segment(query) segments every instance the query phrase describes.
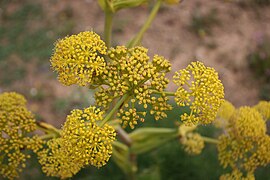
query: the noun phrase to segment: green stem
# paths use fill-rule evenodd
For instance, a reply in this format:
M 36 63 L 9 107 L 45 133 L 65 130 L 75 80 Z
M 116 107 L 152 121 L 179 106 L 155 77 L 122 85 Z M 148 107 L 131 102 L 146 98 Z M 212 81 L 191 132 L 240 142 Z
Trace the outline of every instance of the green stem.
M 52 125 L 44 122 L 37 122 L 37 129 L 44 131 L 46 133 L 53 133 L 57 135 L 60 135 L 61 130 L 60 130 L 56 128 Z
M 177 133 L 173 134 L 164 136 L 159 136 L 155 138 L 154 137 L 150 138 L 149 139 L 142 142 L 134 142 L 133 146 L 131 148 L 131 152 L 133 152 L 135 154 L 140 154 L 148 152 L 153 150 L 166 144 L 172 140 L 174 140 L 177 136 L 178 138 Z
M 57 136 L 55 134 L 51 133 L 52 134 L 47 134 L 40 136 L 40 139 L 44 140 L 49 139 L 55 138 Z
M 111 46 L 111 39 L 112 27 L 113 13 L 111 11 L 109 6 L 107 2 L 106 1 L 105 16 L 104 32 L 104 34 L 105 42 L 107 47 L 110 48 Z
M 175 96 L 175 92 L 166 92 L 168 91 L 161 92 L 154 90 L 153 89 L 153 93 L 158 94 L 164 94 L 168 96 Z
M 132 142 L 131 138 L 130 137 L 124 129 L 121 129 L 123 128 L 119 126 L 116 130 L 118 135 L 120 138 L 125 144 L 126 145 L 129 147 L 131 146 Z
M 138 33 L 127 46 L 129 48 L 136 46 L 140 43 L 142 39 L 144 34 L 150 26 L 152 23 L 160 7 L 163 0 L 157 0 L 157 1 L 154 6 L 150 14 L 142 27 Z
M 203 140 L 208 143 L 218 144 L 219 142 L 219 140 L 207 137 L 203 136 L 202 135 Z
M 174 130 L 176 129 L 168 128 L 164 128 L 148 127 L 143 127 L 141 128 L 140 128 L 134 131 L 129 134 L 130 137 L 145 135 L 151 134 L 155 136 L 157 135 L 161 135 L 173 133 L 177 132 Z
M 128 151 L 128 146 L 127 146 L 124 144 L 116 140 L 117 141 L 113 141 L 113 143 L 112 143 L 114 147 L 116 147 L 120 149 L 122 149 Z
M 120 101 L 117 102 L 113 108 L 106 116 L 103 120 L 100 125 L 101 127 L 108 121 L 109 121 L 114 114 L 119 108 L 122 104 L 129 96 L 129 94 L 125 94 L 120 100 Z

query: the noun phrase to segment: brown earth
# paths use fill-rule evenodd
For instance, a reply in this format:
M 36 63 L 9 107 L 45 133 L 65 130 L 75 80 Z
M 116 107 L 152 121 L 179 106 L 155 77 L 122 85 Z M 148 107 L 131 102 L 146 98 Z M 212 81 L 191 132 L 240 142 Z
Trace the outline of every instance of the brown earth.
M 159 54 L 171 60 L 173 66 L 172 70 L 175 71 L 186 67 L 189 62 L 196 60 L 204 62 L 208 66 L 214 67 L 218 72 L 225 88 L 225 95 L 227 99 L 237 106 L 248 105 L 255 105 L 258 101 L 258 92 L 260 84 L 249 70 L 246 56 L 264 36 L 270 36 L 270 7 L 262 7 L 258 8 L 241 6 L 234 2 L 205 0 L 195 0 L 191 1 L 185 1 L 179 5 L 173 6 L 164 5 L 154 21 L 151 27 L 145 35 L 142 44 L 149 49 L 149 55 Z M 75 33 L 86 30 L 93 30 L 100 34 L 103 32 L 103 28 L 104 16 L 96 1 L 92 0 L 79 0 L 81 1 L 67 0 L 63 1 L 57 0 L 40 1 L 45 10 L 48 19 L 52 21 L 64 9 L 68 8 L 72 10 L 76 25 L 73 31 Z M 122 45 L 127 43 L 129 39 L 133 37 L 146 18 L 150 11 L 150 7 L 146 5 L 128 10 L 122 10 L 114 17 L 114 34 L 113 39 L 114 45 Z M 45 94 L 50 95 L 51 98 L 60 97 L 64 98 L 73 94 L 79 88 L 73 87 L 65 87 L 52 78 L 54 72 L 49 72 L 44 74 L 40 74 L 35 71 L 30 71 L 25 81 L 17 83 L 16 88 L 25 88 L 29 90 L 33 87 L 38 88 L 45 88 Z M 214 17 L 218 22 L 206 28 L 211 28 L 211 33 L 194 33 L 190 27 L 192 22 L 191 18 L 197 13 L 200 17 L 213 11 L 215 12 Z M 49 97 L 44 103 L 31 103 L 31 107 L 33 111 L 38 112 L 47 120 L 53 119 L 58 116 L 53 115 L 49 107 L 51 106 Z M 172 91 L 177 88 L 171 83 L 169 89 Z M 59 121 L 63 122 L 62 115 Z M 83 92 L 88 92 L 85 90 L 79 90 Z

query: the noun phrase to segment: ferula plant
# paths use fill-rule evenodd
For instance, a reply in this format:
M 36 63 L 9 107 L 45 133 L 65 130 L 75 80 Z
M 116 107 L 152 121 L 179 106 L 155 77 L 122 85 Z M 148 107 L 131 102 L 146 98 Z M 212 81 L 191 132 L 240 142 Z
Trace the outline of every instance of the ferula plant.
M 202 62 L 196 61 L 191 62 L 187 67 L 174 73 L 172 82 L 178 87 L 175 92 L 166 91 L 170 80 L 167 75 L 171 70 L 171 62 L 161 55 L 148 56 L 148 48 L 141 46 L 141 41 L 145 31 L 149 28 L 162 3 L 173 5 L 182 2 L 178 0 L 156 0 L 151 12 L 140 30 L 126 45 L 111 47 L 112 18 L 121 9 L 134 7 L 149 2 L 145 0 L 99 0 L 100 7 L 105 12 L 104 40 L 94 31 L 86 31 L 57 40 L 50 60 L 52 69 L 57 73 L 59 82 L 66 86 L 75 85 L 94 90 L 95 103 L 83 109 L 75 109 L 71 111 L 61 129 L 57 129 L 53 126 L 44 122 L 37 122 L 32 114 L 26 107 L 26 99 L 21 95 L 14 92 L 5 92 L 0 95 L 0 174 L 3 178 L 10 179 L 18 178 L 26 165 L 26 161 L 34 153 L 42 167 L 42 171 L 48 176 L 53 176 L 62 179 L 70 178 L 87 166 L 94 166 L 101 169 L 112 159 L 126 175 L 128 179 L 136 179 L 137 168 L 134 156 L 146 153 L 167 143 L 175 138 L 189 155 L 199 155 L 207 143 L 215 144 L 218 151 L 218 158 L 222 167 L 231 169 L 227 174 L 220 175 L 220 179 L 255 179 L 254 174 L 256 168 L 270 164 L 270 138 L 267 132 L 266 124 L 270 117 L 270 102 L 263 101 L 252 107 L 244 107 L 236 108 L 229 102 L 224 99 L 224 88 L 215 69 L 205 66 Z M 220 128 L 222 133 L 219 137 L 206 137 L 201 135 L 196 131 L 198 126 L 212 124 Z M 150 120 L 148 114 L 156 120 L 171 121 L 177 121 L 175 128 L 153 127 L 143 127 L 143 122 Z M 189 109 L 184 113 L 179 112 L 178 120 L 166 118 L 173 108 L 174 101 L 178 107 L 185 107 Z M 133 130 L 129 133 L 124 129 L 128 127 Z M 43 133 L 35 133 L 36 129 Z

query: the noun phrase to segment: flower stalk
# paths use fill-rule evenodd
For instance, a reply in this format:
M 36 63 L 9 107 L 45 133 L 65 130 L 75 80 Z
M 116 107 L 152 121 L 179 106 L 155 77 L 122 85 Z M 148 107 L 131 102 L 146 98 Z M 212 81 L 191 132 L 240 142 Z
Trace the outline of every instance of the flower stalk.
M 144 24 L 141 28 L 137 35 L 128 43 L 127 47 L 132 48 L 130 47 L 134 47 L 140 44 L 141 41 L 145 32 L 148 30 L 157 14 L 159 10 L 163 0 L 157 0 L 150 14 Z
M 112 47 L 111 46 L 111 38 L 112 28 L 113 14 L 110 10 L 107 4 L 106 6 L 105 13 L 105 17 L 104 32 L 105 43 L 108 48 Z
M 106 116 L 100 124 L 101 127 L 108 121 L 112 118 L 116 111 L 120 108 L 122 104 L 129 96 L 129 94 L 126 94 L 120 99 L 121 100 L 117 102 L 114 107 Z
M 208 143 L 217 144 L 219 143 L 219 140 L 216 139 L 203 136 L 201 136 L 204 141 Z

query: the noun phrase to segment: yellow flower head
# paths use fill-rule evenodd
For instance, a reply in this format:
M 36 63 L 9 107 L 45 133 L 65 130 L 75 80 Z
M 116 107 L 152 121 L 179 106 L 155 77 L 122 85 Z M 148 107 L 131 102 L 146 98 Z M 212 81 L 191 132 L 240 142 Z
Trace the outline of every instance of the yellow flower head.
M 19 174 L 25 166 L 25 162 L 27 158 L 30 158 L 30 155 L 25 154 L 22 150 L 31 150 L 37 152 L 42 146 L 42 142 L 37 136 L 29 137 L 29 133 L 35 130 L 36 126 L 33 114 L 27 110 L 26 105 L 26 99 L 21 95 L 13 92 L 11 93 L 4 93 L 0 95 L 0 150 L 0 173 L 4 178 L 13 179 L 19 176 Z
M 151 105 L 150 113 L 158 120 L 167 117 L 166 110 L 170 110 L 171 106 L 167 103 L 169 99 L 163 93 L 169 81 L 165 76 L 171 69 L 171 63 L 162 56 L 155 55 L 151 61 L 147 53 L 147 49 L 143 47 L 135 47 L 129 49 L 123 46 L 118 46 L 115 48 L 111 48 L 108 52 L 108 56 L 110 59 L 103 74 L 102 79 L 105 79 L 105 86 L 99 88 L 95 95 L 97 105 L 105 108 L 109 108 L 109 103 L 113 101 L 113 99 L 120 98 L 125 94 L 128 93 L 133 96 L 127 101 L 125 101 L 118 114 L 118 115 L 122 120 L 123 127 L 129 126 L 133 129 L 138 122 L 139 121 L 144 121 L 144 118 L 146 111 L 139 112 L 135 107 L 140 106 L 145 109 Z M 158 94 L 153 93 L 158 91 Z
M 226 128 L 228 125 L 228 121 L 233 114 L 235 110 L 235 108 L 230 102 L 225 100 L 222 104 L 217 113 L 217 117 L 215 121 L 214 122 L 215 126 L 221 128 Z
M 204 141 L 201 136 L 200 134 L 196 133 L 188 133 L 188 134 L 180 139 L 180 141 L 183 145 L 184 146 L 184 150 L 189 154 L 192 155 L 196 155 L 200 154 L 202 150 L 204 147 Z
M 205 124 L 211 123 L 216 117 L 218 111 L 223 101 L 224 95 L 224 90 L 223 86 L 221 82 L 218 78 L 218 74 L 214 69 L 209 67 L 205 67 L 203 63 L 199 62 L 192 62 L 187 68 L 175 73 L 174 77 L 174 83 L 179 86 L 175 94 L 175 99 L 176 103 L 180 106 L 190 106 L 190 110 L 191 110 L 190 114 L 185 113 L 181 116 L 181 120 L 185 123 L 189 125 L 198 123 Z
M 78 173 L 83 166 L 83 160 L 74 153 L 73 148 L 71 144 L 71 142 L 66 141 L 65 142 L 63 138 L 56 138 L 49 140 L 47 143 L 47 148 L 37 153 L 38 155 L 39 162 L 42 166 L 42 171 L 48 176 L 52 176 L 59 177 L 62 179 L 69 178 Z
M 219 155 L 220 164 L 225 167 L 229 166 L 234 169 L 237 168 L 244 171 L 252 174 L 258 166 L 263 166 L 267 165 L 270 161 L 270 137 L 266 133 L 266 125 L 262 118 L 261 114 L 253 108 L 249 107 L 241 107 L 239 110 L 235 110 L 228 122 L 227 130 L 227 134 L 221 135 L 219 139 L 218 149 Z
M 261 166 L 265 166 L 270 163 L 270 138 L 268 135 L 264 135 L 260 137 L 246 138 L 244 138 L 240 140 L 235 138 L 236 137 L 223 135 L 219 137 L 218 152 L 218 157 L 221 165 L 225 168 L 229 166 L 232 168 L 238 168 L 244 170 L 244 172 L 254 173 L 257 167 Z
M 63 128 L 63 132 L 62 137 L 67 141 L 74 142 L 74 151 L 77 152 L 80 157 L 84 159 L 84 164 L 90 164 L 97 167 L 100 167 L 106 164 L 110 157 L 112 153 L 112 143 L 115 139 L 116 134 L 114 128 L 106 124 L 102 127 L 99 127 L 98 124 L 103 118 L 102 116 L 104 112 L 99 110 L 95 107 L 90 107 L 83 110 L 73 110 L 67 118 L 67 120 Z
M 69 85 L 76 84 L 83 86 L 90 84 L 94 81 L 94 79 L 101 75 L 105 69 L 105 62 L 102 56 L 106 54 L 106 48 L 105 43 L 100 38 L 100 36 L 93 32 L 85 31 L 87 32 L 82 32 L 78 34 L 67 37 L 56 42 L 54 52 L 51 58 L 51 64 L 53 69 L 58 72 L 58 77 L 59 81 L 65 85 Z
M 70 115 L 67 116 L 67 119 L 63 127 L 61 137 L 56 140 L 49 141 L 48 144 L 49 149 L 45 150 L 39 154 L 40 162 L 43 167 L 43 171 L 48 175 L 64 178 L 70 177 L 77 173 L 81 168 L 89 164 L 98 167 L 104 166 L 108 161 L 112 153 L 112 143 L 115 139 L 116 133 L 112 126 L 106 124 L 101 127 L 98 125 L 103 118 L 103 111 L 101 111 L 95 107 L 90 107 L 83 110 L 76 109 L 72 111 Z
M 233 173 L 228 173 L 221 176 L 220 175 L 220 180 L 255 180 L 254 174 L 252 173 L 247 173 L 246 177 L 244 176 L 242 172 L 237 169 L 236 169 L 231 172 Z
M 247 107 L 241 107 L 241 108 L 235 111 L 230 119 L 229 118 L 230 124 L 230 132 L 233 133 L 236 138 L 251 137 L 258 137 L 264 135 L 266 132 L 266 125 L 262 118 L 262 116 L 258 111 L 253 108 Z
M 262 114 L 264 120 L 266 121 L 270 119 L 270 102 L 265 101 L 261 101 L 255 106 L 253 107 L 261 114 Z
M 187 134 L 195 130 L 197 127 L 196 125 L 188 126 L 184 125 L 186 124 L 181 124 L 178 129 L 179 134 L 181 137 L 185 137 L 186 135 Z

